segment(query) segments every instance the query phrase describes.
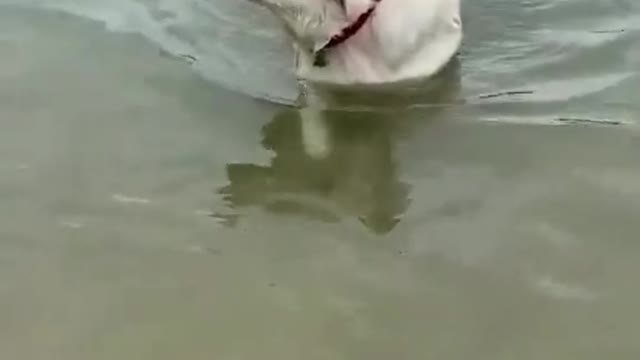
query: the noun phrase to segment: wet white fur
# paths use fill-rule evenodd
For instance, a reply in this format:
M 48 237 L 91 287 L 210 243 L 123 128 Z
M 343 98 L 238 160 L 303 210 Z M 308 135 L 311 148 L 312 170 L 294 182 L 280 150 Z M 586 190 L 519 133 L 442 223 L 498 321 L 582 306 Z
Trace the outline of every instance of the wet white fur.
M 333 49 L 327 55 L 327 67 L 313 67 L 312 50 L 321 46 L 334 34 L 358 17 L 374 0 L 345 0 L 346 13 L 339 5 L 337 0 L 249 0 L 267 7 L 283 22 L 290 35 L 296 52 L 295 71 L 299 78 L 311 84 L 349 85 L 365 85 L 394 83 L 431 77 L 444 68 L 456 54 L 461 44 L 463 34 L 460 13 L 460 0 L 382 0 L 369 20 L 357 34 L 344 43 Z M 307 109 L 302 115 L 303 135 L 309 154 L 318 157 L 325 156 L 331 148 L 326 141 L 328 135 L 323 133 L 322 116 Z M 312 94 L 306 104 L 311 107 L 323 102 L 320 96 Z

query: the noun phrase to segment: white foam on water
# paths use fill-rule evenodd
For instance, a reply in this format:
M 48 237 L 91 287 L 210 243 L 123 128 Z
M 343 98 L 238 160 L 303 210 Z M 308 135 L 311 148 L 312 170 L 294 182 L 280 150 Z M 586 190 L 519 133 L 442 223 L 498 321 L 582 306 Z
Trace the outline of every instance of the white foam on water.
M 549 276 L 541 276 L 535 282 L 535 287 L 543 293 L 555 299 L 560 300 L 592 301 L 597 300 L 597 294 L 586 288 L 581 286 L 568 284 L 560 282 Z
M 113 194 L 111 198 L 115 201 L 118 202 L 128 204 L 147 205 L 151 203 L 151 200 L 145 198 L 129 196 L 121 194 Z

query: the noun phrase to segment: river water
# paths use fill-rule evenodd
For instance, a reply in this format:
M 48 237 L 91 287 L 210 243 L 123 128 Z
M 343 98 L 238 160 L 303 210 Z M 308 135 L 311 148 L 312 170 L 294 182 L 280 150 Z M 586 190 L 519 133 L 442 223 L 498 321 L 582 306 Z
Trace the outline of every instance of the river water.
M 0 0 L 0 355 L 10 360 L 327 359 L 336 360 L 417 359 L 637 359 L 640 355 L 640 289 L 635 277 L 640 269 L 640 131 L 640 3 L 633 0 L 480 0 L 463 2 L 466 36 L 459 62 L 435 92 L 404 107 L 390 107 L 387 97 L 380 108 L 328 110 L 331 156 L 313 161 L 303 150 L 297 109 L 287 106 L 296 98 L 295 83 L 289 71 L 290 54 L 273 21 L 262 10 L 232 0 Z

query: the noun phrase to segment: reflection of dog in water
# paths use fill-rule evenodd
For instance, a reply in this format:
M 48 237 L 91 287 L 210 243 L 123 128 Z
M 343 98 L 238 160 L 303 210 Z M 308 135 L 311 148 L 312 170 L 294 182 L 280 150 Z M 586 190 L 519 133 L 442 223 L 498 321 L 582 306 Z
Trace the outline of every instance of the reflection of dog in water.
M 327 116 L 326 128 L 331 139 L 331 153 L 321 159 L 315 159 L 306 153 L 302 135 L 303 125 L 297 112 L 289 111 L 280 114 L 263 129 L 263 145 L 276 154 L 268 166 L 249 164 L 228 164 L 227 169 L 230 184 L 220 190 L 233 207 L 259 205 L 276 212 L 300 214 L 323 220 L 336 221 L 346 212 L 357 215 L 367 226 L 376 231 L 385 232 L 391 230 L 397 221 L 398 216 L 407 208 L 407 186 L 397 181 L 392 152 L 390 123 L 376 118 L 368 118 L 366 113 L 341 114 L 335 117 Z
M 407 117 L 414 114 L 420 120 L 432 120 L 440 115 L 443 108 L 437 106 L 429 110 L 403 110 L 393 111 L 393 107 L 404 105 L 398 100 L 414 102 L 419 98 L 428 103 L 437 105 L 449 102 L 458 93 L 457 73 L 454 69 L 441 78 L 441 83 L 431 81 L 431 86 L 415 92 L 413 97 L 404 94 L 378 93 L 331 93 L 334 107 L 346 106 L 347 109 L 313 111 L 317 116 L 305 116 L 304 111 L 290 109 L 280 113 L 264 127 L 262 145 L 275 153 L 270 164 L 266 166 L 251 164 L 230 164 L 226 167 L 230 184 L 218 190 L 232 209 L 250 206 L 259 206 L 273 212 L 302 215 L 326 221 L 338 221 L 344 217 L 356 216 L 370 229 L 378 234 L 391 231 L 407 208 L 409 186 L 399 181 L 394 156 L 395 141 L 403 127 L 409 124 Z M 353 105 L 370 106 L 364 110 L 354 110 Z

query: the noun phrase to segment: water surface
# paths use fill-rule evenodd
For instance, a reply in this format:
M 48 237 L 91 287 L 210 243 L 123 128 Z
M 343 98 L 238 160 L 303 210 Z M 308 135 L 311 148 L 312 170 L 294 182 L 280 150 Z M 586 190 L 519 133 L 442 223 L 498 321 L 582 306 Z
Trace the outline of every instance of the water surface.
M 228 1 L 0 1 L 0 350 L 6 359 L 364 359 L 636 359 L 640 353 L 638 303 L 640 176 L 638 117 L 640 8 L 634 1 L 480 1 L 464 3 L 467 37 L 458 69 L 434 92 L 404 109 L 328 110 L 333 155 L 322 161 L 312 160 L 302 149 L 298 110 L 272 102 L 291 102 L 296 90 L 286 65 L 289 58 L 270 19 L 251 7 Z

